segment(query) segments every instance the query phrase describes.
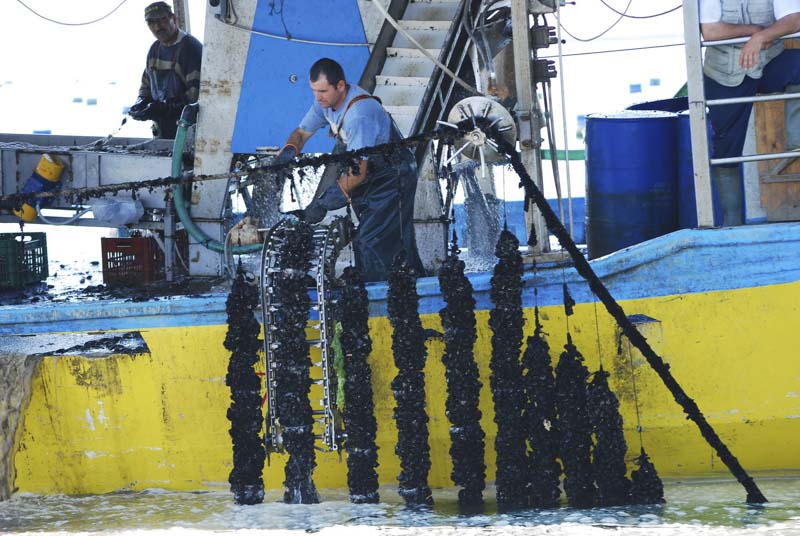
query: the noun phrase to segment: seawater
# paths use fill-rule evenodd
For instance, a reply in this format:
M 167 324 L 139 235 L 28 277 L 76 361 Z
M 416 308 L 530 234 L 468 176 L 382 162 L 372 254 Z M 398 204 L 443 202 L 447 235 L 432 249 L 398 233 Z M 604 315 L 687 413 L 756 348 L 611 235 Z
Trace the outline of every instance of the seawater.
M 533 510 L 499 514 L 495 503 L 488 501 L 482 513 L 462 514 L 458 510 L 456 489 L 434 490 L 436 506 L 429 510 L 407 509 L 393 488 L 381 488 L 381 503 L 373 505 L 356 505 L 348 503 L 346 490 L 321 490 L 322 502 L 315 505 L 288 505 L 280 502 L 281 492 L 270 490 L 263 505 L 237 506 L 227 491 L 179 492 L 152 490 L 84 496 L 18 494 L 0 505 L 0 531 L 7 533 L 46 532 L 101 532 L 111 534 L 138 532 L 261 532 L 273 535 L 303 532 L 339 536 L 357 536 L 363 534 L 410 535 L 559 535 L 576 536 L 600 534 L 643 535 L 800 535 L 800 478 L 762 479 L 756 480 L 770 502 L 762 506 L 744 503 L 744 491 L 737 482 L 677 481 L 665 483 L 666 504 L 657 506 L 631 506 L 610 508 Z M 488 499 L 494 496 L 490 488 L 485 494 Z

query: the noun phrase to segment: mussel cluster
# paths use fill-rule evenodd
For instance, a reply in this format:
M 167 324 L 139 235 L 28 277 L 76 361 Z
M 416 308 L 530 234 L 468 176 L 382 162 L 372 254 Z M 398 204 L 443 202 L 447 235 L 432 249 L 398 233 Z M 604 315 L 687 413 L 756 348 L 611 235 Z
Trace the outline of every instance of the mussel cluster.
M 363 279 L 357 269 L 348 266 L 342 274 L 343 289 L 339 300 L 339 316 L 342 326 L 341 344 L 345 357 L 344 365 L 345 377 L 338 379 L 344 382 L 345 405 L 343 411 L 343 416 L 347 434 L 345 446 L 347 451 L 348 483 L 350 501 L 354 503 L 375 503 L 379 502 L 377 466 L 376 425 L 370 367 L 368 360 L 372 347 L 368 323 L 369 317 L 368 298 Z
M 587 389 L 587 402 L 591 424 L 595 439 L 592 456 L 592 463 L 597 492 L 596 500 L 599 506 L 614 506 L 629 503 L 630 483 L 627 477 L 627 469 L 625 459 L 627 447 L 623 432 L 623 422 L 619 410 L 619 402 L 616 396 L 610 389 L 608 383 L 609 374 L 601 367 L 595 374 Z
M 464 507 L 473 507 L 483 503 L 482 492 L 485 487 L 484 434 L 480 424 L 481 413 L 479 406 L 481 384 L 473 350 L 477 338 L 475 312 L 475 301 L 472 295 L 473 287 L 464 273 L 465 264 L 458 256 L 456 247 L 443 262 L 439 277 L 439 283 L 446 306 L 440 310 L 445 346 L 442 358 L 444 364 L 447 387 L 446 413 L 451 424 L 450 432 L 451 442 L 450 453 L 453 463 L 452 480 L 460 488 L 458 496 L 460 505 Z
M 491 281 L 490 297 L 494 306 L 490 313 L 489 324 L 492 330 L 492 344 L 490 385 L 494 403 L 497 432 L 495 447 L 497 456 L 496 495 L 498 505 L 504 508 L 526 507 L 528 479 L 525 428 L 522 417 L 525 398 L 520 358 L 524 321 L 522 311 L 523 264 L 517 238 L 505 228 L 501 233 L 495 251 L 498 260 Z
M 231 405 L 226 414 L 231 423 L 230 434 L 233 446 L 233 467 L 229 476 L 229 482 L 236 503 L 251 505 L 263 502 L 264 488 L 262 477 L 265 458 L 265 450 L 260 433 L 263 422 L 261 407 L 261 381 L 252 367 L 258 360 L 260 326 L 253 313 L 258 304 L 258 291 L 254 285 L 247 282 L 240 266 L 226 302 L 228 329 L 223 346 L 231 352 L 225 383 L 231 389 Z
M 559 421 L 560 456 L 564 467 L 564 488 L 569 506 L 579 508 L 588 508 L 594 505 L 595 488 L 591 461 L 592 429 L 587 410 L 587 391 L 586 384 L 589 374 L 583 362 L 583 358 L 572 342 L 571 335 L 568 334 L 568 341 L 560 357 L 555 371 L 556 405 Z
M 535 310 L 535 330 L 533 335 L 528 337 L 526 349 L 522 361 L 524 370 L 525 402 L 524 420 L 530 449 L 528 454 L 529 466 L 529 487 L 530 505 L 536 508 L 555 508 L 558 504 L 560 493 L 560 485 L 561 466 L 558 461 L 559 453 L 558 431 L 559 427 L 556 410 L 555 382 L 549 352 L 549 345 L 545 340 L 537 306 Z
M 283 444 L 289 455 L 285 468 L 284 499 L 285 503 L 316 503 L 319 499 L 312 477 L 316 464 L 314 447 L 313 416 L 309 400 L 311 359 L 305 332 L 309 316 L 310 300 L 308 294 L 308 273 L 313 250 L 312 227 L 299 221 L 295 226 L 287 230 L 279 246 L 280 270 L 275 276 L 273 289 L 275 302 L 280 304 L 275 315 L 274 344 L 277 413 L 280 417 Z
M 394 415 L 398 431 L 398 439 L 395 451 L 400 461 L 401 471 L 398 477 L 400 494 L 408 506 L 432 505 L 433 499 L 428 483 L 428 476 L 431 464 L 428 440 L 428 417 L 426 412 L 424 368 L 426 357 L 425 336 L 418 313 L 418 297 L 414 272 L 401 253 L 394 262 L 388 283 L 387 304 L 389 320 L 393 328 L 392 345 L 394 359 L 398 372 L 391 385 L 396 402 Z

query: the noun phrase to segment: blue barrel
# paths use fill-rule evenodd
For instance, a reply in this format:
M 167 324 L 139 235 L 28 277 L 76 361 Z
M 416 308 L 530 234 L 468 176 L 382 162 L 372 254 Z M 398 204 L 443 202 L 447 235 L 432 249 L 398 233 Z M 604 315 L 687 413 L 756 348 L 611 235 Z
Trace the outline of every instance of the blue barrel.
M 687 228 L 697 228 L 696 197 L 695 192 L 689 111 L 679 113 L 678 133 L 678 227 L 682 229 Z M 715 217 L 715 225 L 721 225 L 721 214 L 716 197 L 713 195 L 713 205 Z M 709 147 L 712 147 L 712 133 L 711 124 L 707 120 L 707 135 Z
M 673 231 L 677 229 L 677 139 L 678 115 L 671 112 L 630 110 L 609 115 L 593 114 L 586 117 L 586 191 L 587 215 L 586 234 L 589 259 L 595 258 Z

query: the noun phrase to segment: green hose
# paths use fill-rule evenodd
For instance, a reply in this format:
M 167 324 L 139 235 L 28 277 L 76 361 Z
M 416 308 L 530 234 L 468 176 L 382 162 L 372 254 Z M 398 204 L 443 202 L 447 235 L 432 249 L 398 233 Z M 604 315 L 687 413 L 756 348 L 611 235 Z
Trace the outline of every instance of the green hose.
M 210 237 L 196 225 L 188 211 L 184 198 L 182 185 L 178 184 L 173 189 L 173 200 L 176 212 L 182 224 L 190 236 L 200 244 L 212 251 L 224 254 L 225 248 L 223 243 Z M 182 162 L 187 128 L 195 121 L 197 110 L 197 103 L 184 107 L 179 122 L 173 145 L 172 168 L 171 177 L 180 178 L 182 174 Z M 230 250 L 232 254 L 247 254 L 259 252 L 262 248 L 262 244 L 251 244 L 247 245 L 234 245 Z

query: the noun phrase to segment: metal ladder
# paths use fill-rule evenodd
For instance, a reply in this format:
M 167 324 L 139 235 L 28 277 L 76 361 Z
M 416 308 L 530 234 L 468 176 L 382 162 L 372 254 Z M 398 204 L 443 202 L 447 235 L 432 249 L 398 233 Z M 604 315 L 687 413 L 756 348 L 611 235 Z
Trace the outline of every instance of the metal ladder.
M 309 288 L 312 298 L 307 329 L 307 343 L 311 348 L 311 362 L 310 375 L 312 382 L 309 398 L 314 418 L 315 448 L 324 451 L 338 451 L 344 438 L 343 424 L 336 402 L 336 392 L 337 380 L 333 366 L 334 355 L 331 347 L 334 335 L 333 307 L 335 303 L 335 266 L 339 253 L 350 242 L 353 227 L 349 218 L 336 218 L 328 225 L 315 225 L 313 232 L 314 252 L 308 274 L 313 282 Z M 277 393 L 275 343 L 274 332 L 277 328 L 275 316 L 282 305 L 274 300 L 275 275 L 281 271 L 279 247 L 285 236 L 297 224 L 285 218 L 269 231 L 262 252 L 261 277 L 262 308 L 264 327 L 264 356 L 267 409 L 265 419 L 265 446 L 269 452 L 284 452 L 280 416 L 277 411 L 276 397 Z
M 715 41 L 702 41 L 700 30 L 698 1 L 694 0 L 683 0 L 685 46 L 687 70 L 687 82 L 693 164 L 698 227 L 714 227 L 710 165 L 717 165 L 799 157 L 797 152 L 762 153 L 728 158 L 710 158 L 709 145 L 707 135 L 707 107 L 744 102 L 758 102 L 795 99 L 800 98 L 800 93 L 761 95 L 739 98 L 707 100 L 705 96 L 702 59 L 702 47 L 729 45 L 746 42 L 748 37 Z M 785 36 L 780 39 L 788 39 L 800 37 L 800 33 Z

